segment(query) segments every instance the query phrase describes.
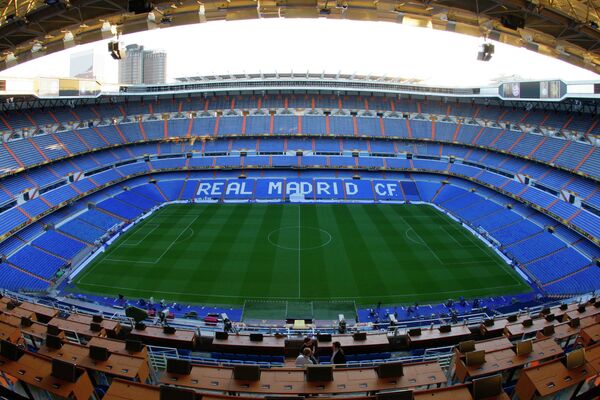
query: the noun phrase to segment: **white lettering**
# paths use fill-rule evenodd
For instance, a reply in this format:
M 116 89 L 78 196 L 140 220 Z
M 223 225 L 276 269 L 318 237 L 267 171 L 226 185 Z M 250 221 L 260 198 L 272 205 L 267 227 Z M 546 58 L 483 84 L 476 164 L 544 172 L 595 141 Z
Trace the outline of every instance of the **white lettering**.
M 215 182 L 213 185 L 211 192 L 212 197 L 213 196 L 218 195 L 218 196 L 222 195 L 222 189 L 224 185 L 224 182 Z
M 329 191 L 329 184 L 326 182 L 318 181 L 316 184 L 316 193 L 319 195 L 324 194 L 331 195 L 331 193 Z
M 280 181 L 278 182 L 269 182 L 268 185 L 268 194 L 270 195 L 274 193 L 274 192 L 279 195 L 283 194 L 282 193 L 282 182 Z
M 200 195 L 209 196 L 209 189 L 211 188 L 211 184 L 208 182 L 201 182 L 198 189 L 197 194 L 197 196 L 202 196 Z
M 346 192 L 346 194 L 350 196 L 355 195 L 358 193 L 358 187 L 355 183 L 349 182 L 345 182 Z
M 232 193 L 236 195 L 239 195 L 240 189 L 240 184 L 237 182 L 229 182 L 226 191 L 226 195 L 230 195 Z

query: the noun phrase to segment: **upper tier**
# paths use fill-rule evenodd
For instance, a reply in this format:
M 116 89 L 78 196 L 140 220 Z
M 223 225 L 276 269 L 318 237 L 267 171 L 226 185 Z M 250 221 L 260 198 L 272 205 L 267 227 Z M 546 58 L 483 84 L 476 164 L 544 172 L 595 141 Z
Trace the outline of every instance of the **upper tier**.
M 241 136 L 286 136 L 295 135 L 360 138 L 411 139 L 468 145 L 513 154 L 517 156 L 538 161 L 598 180 L 600 176 L 600 150 L 589 143 L 495 127 L 485 127 L 474 124 L 451 121 L 437 121 L 376 116 L 290 115 L 252 115 L 212 116 L 188 118 L 180 114 L 180 118 L 125 123 L 41 134 L 2 143 L 0 150 L 0 173 L 4 175 L 67 157 L 104 148 L 137 142 L 200 137 L 204 139 Z M 250 152 L 266 152 L 256 147 L 239 150 Z M 283 151 L 296 151 L 290 145 Z M 345 147 L 345 151 L 362 150 Z

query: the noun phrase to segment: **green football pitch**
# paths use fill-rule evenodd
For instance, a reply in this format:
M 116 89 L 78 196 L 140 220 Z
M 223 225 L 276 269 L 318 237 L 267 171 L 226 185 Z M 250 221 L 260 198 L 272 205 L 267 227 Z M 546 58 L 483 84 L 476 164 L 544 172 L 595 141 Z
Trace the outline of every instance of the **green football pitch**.
M 360 305 L 442 301 L 451 298 L 517 294 L 530 290 L 527 284 L 496 254 L 459 224 L 430 206 L 420 205 L 240 204 L 187 204 L 166 206 L 125 233 L 75 278 L 77 291 L 105 295 L 122 294 L 131 298 L 150 298 L 201 304 L 241 305 L 247 301 L 352 301 Z

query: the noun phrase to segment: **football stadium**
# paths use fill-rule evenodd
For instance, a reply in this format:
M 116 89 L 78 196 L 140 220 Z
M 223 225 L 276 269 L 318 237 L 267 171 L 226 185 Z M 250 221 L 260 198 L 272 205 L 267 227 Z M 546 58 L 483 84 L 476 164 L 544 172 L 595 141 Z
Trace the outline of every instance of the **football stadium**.
M 178 400 L 183 399 L 484 399 L 592 399 L 600 396 L 600 161 L 600 6 L 591 0 L 376 1 L 169 1 L 27 0 L 0 2 L 0 399 Z M 273 20 L 292 26 L 301 20 L 305 30 L 344 20 L 373 46 L 382 45 L 424 68 L 436 49 L 406 50 L 399 38 L 378 37 L 376 23 L 419 31 L 476 40 L 479 46 L 471 61 L 453 59 L 434 80 L 350 71 L 356 66 L 388 62 L 390 54 L 348 65 L 341 52 L 360 59 L 361 45 L 352 43 L 331 58 L 337 72 L 276 72 L 277 58 L 287 59 L 294 33 L 280 31 L 291 38 L 279 55 L 249 57 L 246 67 L 273 66 L 270 72 L 229 73 L 225 52 L 235 52 L 222 32 L 246 28 L 237 20 L 255 20 L 255 37 Z M 224 54 L 193 48 L 219 72 L 166 76 L 167 52 L 183 50 L 194 64 L 188 45 L 192 39 L 211 41 Z M 543 61 L 536 79 L 509 74 L 528 67 L 529 61 L 501 58 L 504 48 L 518 49 Z M 492 69 L 504 72 L 483 84 L 452 84 L 454 78 Z M 145 37 L 180 42 L 160 51 L 125 43 Z M 115 78 L 99 78 L 97 48 L 109 58 Z M 575 74 L 548 79 L 548 70 L 559 64 Z M 197 26 L 216 27 L 213 36 L 199 38 Z M 321 57 L 296 47 L 299 58 Z M 169 67 L 185 72 L 186 62 L 170 62 Z M 59 62 L 70 55 L 70 74 Z M 290 57 L 290 64 L 300 70 L 305 65 Z

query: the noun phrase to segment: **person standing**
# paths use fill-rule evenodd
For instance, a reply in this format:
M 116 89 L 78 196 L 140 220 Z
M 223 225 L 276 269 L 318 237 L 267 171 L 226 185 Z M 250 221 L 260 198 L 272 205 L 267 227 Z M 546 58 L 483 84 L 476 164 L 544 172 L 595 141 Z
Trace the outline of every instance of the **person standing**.
M 345 354 L 342 348 L 341 347 L 341 343 L 338 341 L 336 341 L 332 343 L 332 351 L 331 363 L 334 364 L 346 364 L 346 359 Z

